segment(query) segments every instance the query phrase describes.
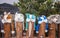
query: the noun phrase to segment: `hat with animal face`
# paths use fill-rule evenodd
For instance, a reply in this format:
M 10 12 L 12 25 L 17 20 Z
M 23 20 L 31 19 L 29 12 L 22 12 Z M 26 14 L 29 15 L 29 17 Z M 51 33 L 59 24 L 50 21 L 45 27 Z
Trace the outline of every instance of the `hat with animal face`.
M 3 15 L 2 23 L 11 23 L 12 21 L 12 16 L 9 11 L 8 13 L 4 12 L 4 13 L 4 17 Z
M 48 21 L 48 23 L 54 23 L 52 22 L 57 23 L 58 23 L 58 19 L 60 15 L 58 14 L 54 15 L 49 15 L 51 16 L 47 17 Z
M 38 24 L 41 24 L 43 22 L 47 23 L 48 21 L 47 22 L 47 17 L 43 15 L 42 15 L 38 17 L 37 16 Z
M 15 16 L 15 21 L 22 22 L 24 22 L 24 15 L 20 13 L 16 13 Z
M 26 14 L 26 22 L 32 21 L 33 22 L 37 21 L 36 20 L 36 16 L 32 14 Z

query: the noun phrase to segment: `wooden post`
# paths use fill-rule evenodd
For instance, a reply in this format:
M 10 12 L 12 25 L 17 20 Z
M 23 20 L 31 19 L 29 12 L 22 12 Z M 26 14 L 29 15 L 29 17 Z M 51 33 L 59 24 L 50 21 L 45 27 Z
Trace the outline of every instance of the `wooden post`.
M 56 24 L 55 23 L 51 23 L 49 26 L 49 32 L 48 37 L 51 38 L 56 38 Z
M 23 38 L 22 35 L 23 26 L 22 22 L 16 22 L 16 38 Z
M 45 38 L 45 25 L 46 27 L 45 22 L 42 22 L 40 26 L 38 38 Z
M 10 27 L 11 23 L 4 23 L 4 30 L 5 34 L 4 32 L 4 38 L 10 38 L 10 34 L 11 36 L 10 31 L 11 31 Z
M 28 23 L 28 29 L 26 34 L 26 38 L 34 38 L 34 22 L 29 21 L 31 22 Z

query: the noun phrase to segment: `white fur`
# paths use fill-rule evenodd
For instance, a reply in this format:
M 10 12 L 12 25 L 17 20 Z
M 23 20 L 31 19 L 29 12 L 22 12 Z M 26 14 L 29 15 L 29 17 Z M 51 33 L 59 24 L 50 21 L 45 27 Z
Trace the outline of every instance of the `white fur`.
M 1 30 L 2 33 L 4 33 L 4 30 Z
M 11 23 L 11 20 L 13 19 L 2 19 L 2 23 Z
M 23 14 L 17 13 L 15 15 L 15 21 L 22 22 L 24 22 L 24 18 Z
M 26 21 L 29 22 L 31 20 L 27 18 Z
M 32 19 L 32 22 L 35 22 L 36 20 L 37 19 Z
M 57 23 L 57 21 L 59 17 L 59 15 L 57 13 L 56 15 L 52 15 L 47 18 L 49 23 L 53 23 L 51 22 Z
M 47 23 L 48 21 L 49 20 L 45 19 L 41 21 L 38 21 L 38 24 L 41 24 L 43 22 Z
M 38 21 L 38 24 L 40 24 L 44 21 Z
M 49 21 L 46 19 L 44 19 L 43 22 L 47 23 Z
M 28 18 L 25 20 L 28 22 L 32 21 L 33 22 L 37 21 L 35 20 L 37 19 L 32 19 L 32 16 L 35 16 L 30 14 L 29 17 L 30 15 L 30 19 Z
M 36 33 L 39 33 L 37 30 Z
M 27 22 L 31 22 L 29 21 L 35 22 L 37 20 L 33 19 L 26 19 Z
M 48 30 L 45 30 L 45 32 L 48 32 Z
M 10 13 L 6 14 L 5 14 L 2 20 L 2 23 L 11 23 L 12 21 L 12 19 L 7 19 L 7 18 Z
M 12 34 L 16 33 L 14 32 L 16 31 L 11 31 Z

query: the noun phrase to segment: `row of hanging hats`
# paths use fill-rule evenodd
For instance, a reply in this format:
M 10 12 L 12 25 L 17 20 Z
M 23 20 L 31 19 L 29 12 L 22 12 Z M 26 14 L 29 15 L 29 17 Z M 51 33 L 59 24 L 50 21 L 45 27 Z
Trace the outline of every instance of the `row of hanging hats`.
M 24 22 L 24 15 L 20 13 L 16 12 L 14 15 L 14 17 L 13 16 L 9 11 L 9 13 L 5 12 L 4 13 L 2 20 L 2 23 L 11 23 L 12 21 L 12 19 L 13 17 L 15 21 L 21 22 Z M 9 15 L 10 15 L 10 16 L 9 17 Z
M 58 14 L 54 15 L 50 15 L 49 17 L 44 16 L 46 15 L 42 15 L 38 17 L 35 16 L 35 15 L 27 13 L 26 15 L 25 13 L 26 17 L 26 22 L 33 21 L 31 22 L 35 22 L 37 17 L 38 23 L 39 24 L 43 23 L 41 22 L 49 23 L 47 22 L 52 23 L 50 22 L 58 23 L 60 21 L 56 20 L 60 18 L 58 18 L 60 15 Z M 23 22 L 24 20 L 24 15 L 21 13 L 16 12 L 15 15 L 14 19 L 15 18 L 14 20 L 17 21 Z M 10 13 L 11 12 L 8 13 L 4 12 L 4 18 L 3 16 L 5 22 L 6 21 L 9 19 L 6 19 L 7 17 Z M 3 22 L 3 19 L 2 20 Z M 11 19 L 10 18 L 10 20 L 11 20 Z
M 48 17 L 44 16 L 46 15 L 42 15 L 38 17 L 37 17 L 36 16 L 32 14 L 27 13 L 25 14 L 26 16 L 26 25 L 25 30 L 29 29 L 28 28 L 28 22 L 32 21 L 33 23 L 34 21 L 34 28 L 36 31 L 37 34 L 38 32 L 38 31 L 40 27 L 39 27 L 42 22 L 45 22 L 46 24 L 46 28 L 45 32 L 49 31 L 48 30 L 48 23 L 52 23 L 52 22 L 56 23 L 60 23 L 58 20 L 60 15 L 56 14 L 57 15 L 52 15 Z M 14 19 L 16 24 L 16 22 L 23 22 L 23 26 L 24 25 L 24 15 L 21 13 L 16 12 L 14 18 L 16 19 Z M 2 23 L 9 22 L 10 24 L 12 19 L 7 19 L 7 16 L 11 13 L 5 14 L 7 13 L 4 13 L 5 17 L 4 15 L 4 19 L 2 19 Z M 37 18 L 38 22 L 37 26 L 36 24 L 36 18 Z M 24 28 L 25 27 L 23 27 L 23 28 Z
M 46 23 L 46 25 L 45 29 L 46 27 L 45 32 L 48 32 L 48 23 L 51 23 L 49 24 L 54 23 L 59 24 L 60 23 L 59 19 L 60 20 L 59 16 L 60 18 L 60 15 L 59 14 L 51 15 L 47 17 L 44 15 L 42 15 L 38 17 L 34 16 L 36 15 L 30 14 L 26 14 L 26 31 L 28 28 L 28 22 L 30 21 L 34 22 L 34 27 L 36 31 L 36 33 L 38 33 L 40 26 L 41 23 L 44 22 Z M 38 22 L 37 26 L 36 24 L 36 17 L 38 21 Z
M 8 12 L 4 12 L 3 17 L 1 20 L 1 21 L 3 24 L 6 23 L 12 23 L 13 20 L 15 21 L 15 28 L 16 26 L 16 22 L 20 22 L 24 23 L 24 15 L 21 13 L 16 12 L 14 15 L 14 17 L 10 12 L 6 13 Z M 1 32 L 4 32 L 4 30 L 1 30 Z M 14 18 L 15 19 L 13 19 L 13 18 Z
M 34 22 L 34 28 L 36 31 L 36 33 L 38 33 L 40 26 L 41 23 L 44 22 L 46 23 L 46 28 L 45 32 L 48 32 L 48 21 L 46 16 L 44 15 L 40 15 L 42 16 L 37 17 L 38 23 L 36 26 L 36 16 L 32 14 L 26 14 L 26 26 L 25 30 L 29 29 L 28 28 L 28 22 L 30 21 Z
M 46 22 L 47 24 L 47 20 L 46 16 L 43 15 L 38 17 L 37 16 L 38 24 L 37 27 L 35 21 L 36 23 L 36 16 L 32 14 L 28 14 L 27 12 L 26 17 L 26 26 L 25 30 L 29 29 L 28 28 L 28 22 L 32 21 L 33 23 L 34 21 L 34 29 L 36 29 L 36 31 L 40 30 L 36 28 L 39 28 L 38 25 L 42 23 L 42 22 Z M 21 13 L 16 12 L 14 16 L 15 24 L 16 27 L 16 22 L 22 22 L 23 24 L 23 29 L 24 27 L 24 15 Z M 7 19 L 7 18 L 10 13 L 11 12 L 8 13 L 4 12 L 4 16 L 2 20 L 2 23 L 8 23 L 6 22 L 11 23 L 12 21 L 12 19 Z

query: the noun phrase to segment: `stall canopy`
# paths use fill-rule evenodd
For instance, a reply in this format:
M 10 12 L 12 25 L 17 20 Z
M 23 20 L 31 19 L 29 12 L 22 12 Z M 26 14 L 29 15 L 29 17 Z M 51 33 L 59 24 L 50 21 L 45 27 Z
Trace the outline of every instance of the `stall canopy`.
M 13 14 L 17 12 L 18 11 L 19 11 L 18 7 L 10 4 L 4 3 L 2 4 L 0 4 L 0 14 L 1 14 L 5 11 L 13 13 Z

